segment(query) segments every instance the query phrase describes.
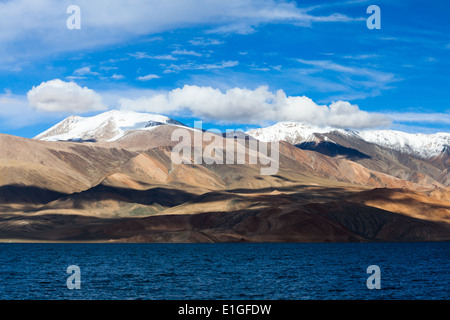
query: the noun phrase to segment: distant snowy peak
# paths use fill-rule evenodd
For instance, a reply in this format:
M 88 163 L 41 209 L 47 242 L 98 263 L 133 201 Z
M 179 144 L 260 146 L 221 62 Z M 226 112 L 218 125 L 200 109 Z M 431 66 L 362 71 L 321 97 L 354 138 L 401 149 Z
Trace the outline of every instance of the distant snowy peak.
M 320 141 L 319 134 L 337 133 L 343 136 L 358 138 L 371 143 L 391 149 L 423 158 L 431 158 L 437 156 L 446 150 L 450 150 L 450 133 L 422 134 L 414 134 L 391 130 L 376 130 L 358 131 L 328 127 L 320 127 L 309 125 L 304 123 L 288 122 L 281 122 L 269 127 L 249 130 L 247 134 L 259 140 L 267 142 L 271 142 L 284 140 L 293 144 L 299 144 L 303 142 Z M 327 141 L 334 142 L 328 138 L 324 137 Z
M 425 158 L 431 158 L 437 156 L 450 147 L 450 133 L 422 134 L 414 134 L 391 130 L 372 130 L 370 131 L 364 131 L 358 132 L 359 137 L 364 140 L 378 145 L 387 147 L 404 153 L 411 154 Z
M 320 127 L 309 125 L 304 123 L 290 122 L 280 122 L 270 127 L 254 129 L 247 132 L 247 134 L 261 141 L 266 142 L 274 142 L 283 140 L 288 142 L 292 144 L 298 144 L 304 142 L 312 141 L 316 141 L 315 133 L 326 133 L 332 131 L 333 129 L 329 127 Z
M 71 116 L 62 121 L 34 138 L 35 139 L 50 141 L 114 141 L 119 139 L 124 136 L 127 132 L 135 130 L 150 130 L 156 126 L 169 124 L 183 126 L 183 124 L 175 120 L 165 116 L 148 113 L 140 113 L 129 111 L 113 110 L 90 117 Z

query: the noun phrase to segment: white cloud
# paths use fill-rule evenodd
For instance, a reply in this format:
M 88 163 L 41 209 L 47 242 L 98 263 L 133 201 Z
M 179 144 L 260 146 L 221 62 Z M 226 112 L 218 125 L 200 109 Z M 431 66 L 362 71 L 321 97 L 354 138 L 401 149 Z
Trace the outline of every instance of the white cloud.
M 87 77 L 83 76 L 67 76 L 66 79 L 70 81 L 79 80 L 87 79 Z
M 137 53 L 129 54 L 129 55 L 137 59 L 148 59 L 167 60 L 177 60 L 177 58 L 176 58 L 171 55 L 165 54 L 167 55 L 148 55 L 147 53 L 143 52 L 135 52 Z
M 315 60 L 295 59 L 301 63 L 310 67 L 298 70 L 299 73 L 304 72 L 309 78 L 313 79 L 319 83 L 334 83 L 338 86 L 345 86 L 340 90 L 339 95 L 329 97 L 330 100 L 344 100 L 363 99 L 369 96 L 375 96 L 380 94 L 381 90 L 390 89 L 390 84 L 402 80 L 394 74 L 389 72 L 385 72 L 374 68 L 362 67 L 351 65 L 344 65 L 328 60 Z M 317 89 L 323 90 L 321 84 Z M 329 91 L 338 91 L 336 90 L 326 90 Z
M 371 59 L 375 59 L 380 57 L 380 55 L 376 54 L 361 54 L 357 55 L 346 55 L 342 57 L 346 59 L 360 60 Z
M 427 62 L 434 62 L 438 61 L 436 58 L 432 57 L 426 57 L 425 60 Z
M 403 130 L 415 124 L 432 124 L 445 125 L 450 124 L 449 113 L 408 112 L 400 113 L 378 113 L 362 111 L 358 106 L 345 101 L 336 101 L 329 104 L 319 104 L 305 96 L 287 96 L 282 89 L 272 93 L 265 85 L 252 90 L 238 87 L 226 90 L 215 89 L 211 87 L 190 85 L 164 92 L 146 89 L 129 88 L 120 90 L 103 91 L 99 93 L 85 87 L 83 88 L 72 82 L 66 82 L 56 79 L 32 88 L 27 95 L 14 95 L 9 89 L 0 94 L 0 125 L 5 128 L 19 128 L 38 123 L 44 123 L 55 120 L 63 113 L 77 114 L 91 111 L 107 109 L 105 105 L 118 107 L 122 109 L 171 115 L 188 115 L 202 119 L 216 121 L 223 123 L 266 125 L 277 121 L 296 121 L 337 127 L 362 129 L 377 127 L 390 127 L 393 121 L 395 126 L 403 126 Z M 426 127 L 419 127 L 420 131 Z M 151 78 L 156 75 L 147 75 Z
M 255 27 L 252 26 L 245 23 L 234 23 L 228 25 L 222 26 L 208 30 L 207 33 L 229 34 L 235 33 L 236 34 L 245 35 L 254 33 L 256 31 Z
M 164 72 L 165 73 L 177 72 L 185 70 L 204 70 L 221 69 L 233 67 L 238 65 L 240 63 L 237 61 L 223 61 L 218 63 L 212 64 L 198 64 L 192 63 L 182 64 L 178 65 L 172 64 L 169 66 L 167 68 Z
M 102 70 L 108 71 L 113 70 L 117 70 L 118 68 L 119 67 L 109 66 L 103 66 L 99 68 Z
M 120 74 L 113 74 L 110 78 L 114 80 L 119 80 L 125 78 L 125 76 Z
M 361 74 L 361 69 L 358 73 L 358 69 L 338 64 L 331 61 L 325 60 L 313 60 L 297 59 L 297 61 L 303 64 L 310 65 L 322 69 L 329 70 L 346 73 L 350 73 L 354 74 L 357 73 Z
M 182 88 L 178 88 L 168 92 L 156 93 L 151 96 L 145 96 L 133 99 L 119 99 L 119 105 L 121 109 L 125 109 L 175 115 L 189 113 L 195 117 L 227 123 L 256 124 L 264 124 L 276 121 L 297 121 L 320 125 L 327 125 L 346 128 L 366 128 L 389 125 L 391 119 L 381 114 L 371 113 L 360 110 L 358 106 L 342 101 L 333 102 L 329 105 L 319 105 L 306 96 L 287 96 L 282 89 L 271 93 L 265 85 L 252 90 L 239 88 L 230 89 L 224 92 L 210 87 L 203 87 L 186 85 Z
M 31 89 L 27 94 L 28 101 L 31 107 L 43 111 L 52 111 L 80 113 L 91 111 L 102 110 L 106 109 L 106 107 L 101 101 L 101 96 L 94 91 L 86 87 L 81 87 L 73 82 L 65 82 L 59 79 L 43 82 L 38 86 Z
M 96 76 L 101 75 L 97 72 L 92 71 L 90 66 L 85 66 L 87 67 L 84 67 L 77 69 L 73 72 L 73 75 L 78 76 L 92 75 Z
M 195 46 L 200 46 L 219 45 L 225 43 L 216 39 L 212 39 L 210 38 L 206 39 L 199 37 L 198 37 L 189 41 L 189 43 Z
M 450 113 L 440 113 L 432 112 L 428 113 L 422 112 L 404 112 L 402 113 L 398 112 L 393 113 L 387 113 L 393 120 L 398 122 L 415 123 L 423 123 L 446 124 L 450 124 Z
M 4 94 L 1 94 L 0 97 L 0 105 L 2 105 L 12 103 L 16 102 L 14 101 L 16 100 L 12 97 L 12 93 L 11 90 L 7 89 L 5 89 Z
M 25 96 L 13 94 L 10 90 L 5 90 L 5 94 L 0 94 L 0 127 L 4 129 L 17 129 L 39 123 L 43 123 L 57 121 L 58 118 L 46 112 L 41 112 L 38 110 L 31 108 Z
M 137 80 L 142 81 L 148 81 L 154 79 L 160 78 L 160 76 L 153 74 L 149 74 L 145 76 L 140 76 L 136 78 Z
M 66 77 L 67 80 L 71 81 L 87 79 L 89 76 L 100 77 L 101 77 L 101 74 L 98 72 L 93 71 L 91 68 L 91 66 L 84 66 L 86 67 L 82 67 L 75 70 L 72 75 Z
M 269 65 L 264 64 L 264 66 L 258 66 L 254 64 L 251 65 L 251 70 L 267 72 L 267 71 L 274 70 L 280 71 L 282 67 L 281 65 L 275 65 L 277 66 Z
M 66 1 L 52 0 L 31 1 L 27 0 L 17 0 L 13 1 L 0 1 L 0 30 L 8 30 L 0 33 L 0 63 L 10 63 L 19 59 L 38 59 L 43 56 L 60 52 L 70 52 L 116 44 L 134 38 L 184 28 L 199 27 L 220 32 L 229 32 L 248 33 L 263 24 L 289 24 L 301 26 L 308 26 L 316 22 L 343 22 L 357 20 L 340 14 L 333 14 L 322 16 L 312 14 L 305 9 L 299 8 L 296 3 L 282 0 L 235 0 L 221 1 L 199 0 L 170 0 L 160 1 L 134 0 L 131 5 L 128 0 L 109 1 L 105 0 L 77 0 L 76 4 L 81 8 L 81 29 L 75 31 L 66 29 L 66 10 L 70 2 Z M 25 43 L 27 50 L 23 50 Z
M 179 55 L 185 55 L 201 57 L 202 55 L 203 54 L 190 50 L 181 50 L 177 49 L 177 50 L 172 51 L 172 54 Z

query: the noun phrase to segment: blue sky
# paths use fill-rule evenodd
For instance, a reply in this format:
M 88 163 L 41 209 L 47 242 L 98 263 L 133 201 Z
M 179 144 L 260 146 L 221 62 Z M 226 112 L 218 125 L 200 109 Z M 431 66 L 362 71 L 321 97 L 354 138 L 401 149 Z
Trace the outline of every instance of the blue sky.
M 16 0 L 0 2 L 0 132 L 31 138 L 71 114 L 89 116 L 113 108 L 165 114 L 193 126 L 193 120 L 203 120 L 206 128 L 251 128 L 288 120 L 360 129 L 389 128 L 412 132 L 450 132 L 450 104 L 448 96 L 450 81 L 450 2 L 436 1 L 425 4 L 421 1 L 286 1 L 266 0 L 215 1 L 199 0 L 157 1 L 96 1 L 78 0 L 66 1 L 46 0 L 35 2 Z M 81 8 L 81 30 L 69 30 L 66 25 L 67 7 L 73 3 Z M 366 8 L 374 3 L 381 9 L 381 29 L 368 29 Z

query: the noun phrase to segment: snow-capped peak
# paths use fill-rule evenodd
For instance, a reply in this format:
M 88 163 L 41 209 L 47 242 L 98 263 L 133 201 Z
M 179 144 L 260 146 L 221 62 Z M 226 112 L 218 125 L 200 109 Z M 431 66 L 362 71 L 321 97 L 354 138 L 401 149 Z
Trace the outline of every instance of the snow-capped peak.
M 261 141 L 266 142 L 272 142 L 284 140 L 292 144 L 297 144 L 302 142 L 313 141 L 315 140 L 315 133 L 324 133 L 329 132 L 334 129 L 330 127 L 320 127 L 298 122 L 279 122 L 272 126 L 265 128 L 261 128 L 249 130 L 247 134 Z
M 358 131 L 328 127 L 319 127 L 297 122 L 280 122 L 272 126 L 264 128 L 249 130 L 247 134 L 259 140 L 267 142 L 272 142 L 284 140 L 293 144 L 299 144 L 303 142 L 318 141 L 316 134 L 323 134 L 336 132 L 342 135 L 361 139 L 368 142 L 405 153 L 425 158 L 431 158 L 440 154 L 446 149 L 450 150 L 450 133 L 423 134 L 419 133 L 415 134 L 392 130 L 370 130 Z
M 442 151 L 450 146 L 450 133 L 421 134 L 421 133 L 412 134 L 393 130 L 370 130 L 358 132 L 359 137 L 365 141 L 373 143 L 406 153 L 411 154 L 425 158 L 430 158 L 439 155 Z
M 35 137 L 35 139 L 50 141 L 70 141 L 85 140 L 106 141 L 114 141 L 120 138 L 127 132 L 133 130 L 148 130 L 156 126 L 165 124 L 182 125 L 183 124 L 166 116 L 148 113 L 141 113 L 130 111 L 112 110 L 90 117 L 71 116 Z

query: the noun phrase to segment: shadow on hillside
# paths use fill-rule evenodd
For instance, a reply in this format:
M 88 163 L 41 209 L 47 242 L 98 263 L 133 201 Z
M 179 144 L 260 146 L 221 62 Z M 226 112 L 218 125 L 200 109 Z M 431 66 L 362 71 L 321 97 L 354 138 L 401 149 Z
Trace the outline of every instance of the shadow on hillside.
M 338 144 L 324 141 L 317 143 L 312 141 L 310 142 L 305 142 L 295 145 L 297 147 L 303 150 L 315 151 L 330 157 L 343 156 L 347 159 L 352 160 L 367 159 L 371 159 L 371 157 L 355 149 L 342 146 Z
M 183 203 L 197 196 L 197 195 L 182 190 L 158 187 L 145 190 L 128 189 L 102 185 L 98 185 L 85 191 L 65 196 L 65 197 L 60 200 L 71 199 L 75 202 L 75 210 L 79 201 L 85 201 L 114 200 L 138 204 L 145 205 L 153 205 L 158 204 L 162 206 L 169 207 L 175 206 Z
M 0 204 L 6 204 L 39 205 L 45 205 L 51 202 L 59 199 L 63 201 L 70 199 L 74 201 L 74 209 L 77 209 L 77 205 L 84 201 L 114 200 L 146 205 L 150 205 L 159 204 L 166 207 L 176 206 L 185 202 L 197 196 L 197 195 L 182 190 L 165 188 L 154 188 L 146 190 L 139 190 L 99 185 L 84 191 L 77 193 L 70 194 L 62 193 L 38 187 L 15 185 L 0 186 Z
M 14 203 L 23 204 L 45 204 L 55 200 L 67 194 L 33 186 L 11 185 L 0 186 L 0 204 L 10 204 Z
M 234 242 L 239 241 L 262 242 L 309 242 L 412 241 L 435 241 L 450 240 L 450 234 L 448 225 L 436 222 L 426 221 L 363 205 L 340 201 L 325 203 L 313 203 L 289 210 L 271 209 L 250 209 L 228 212 L 208 212 L 190 215 L 165 215 L 140 218 L 100 218 L 89 216 L 57 214 L 47 214 L 34 216 L 18 215 L 4 217 L 0 214 L 0 239 L 19 239 L 27 241 L 104 241 L 113 240 L 139 242 Z

